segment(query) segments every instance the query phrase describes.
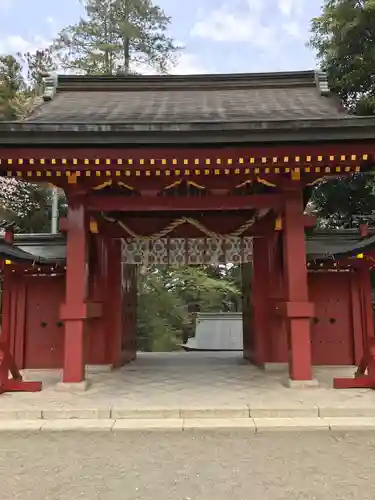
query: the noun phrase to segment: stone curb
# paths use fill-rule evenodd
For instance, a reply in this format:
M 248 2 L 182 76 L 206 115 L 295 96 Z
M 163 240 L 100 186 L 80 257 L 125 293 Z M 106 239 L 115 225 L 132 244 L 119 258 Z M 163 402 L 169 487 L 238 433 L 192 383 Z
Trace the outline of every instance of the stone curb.
M 27 408 L 0 408 L 0 420 L 32 420 L 39 419 L 50 420 L 73 419 L 102 419 L 106 420 L 133 419 L 163 419 L 192 418 L 283 418 L 375 418 L 375 405 L 366 407 L 344 406 L 328 407 L 300 404 L 296 403 L 291 405 L 260 406 L 220 407 L 215 408 L 207 407 L 165 408 L 138 408 L 132 409 L 116 407 L 87 408 L 71 408 L 67 407 L 39 409 L 34 407 Z
M 23 419 L 13 420 L 0 419 L 0 432 L 51 432 L 78 431 L 82 432 L 107 431 L 119 432 L 124 431 L 180 431 L 203 430 L 224 430 L 247 429 L 251 434 L 270 432 L 281 432 L 292 431 L 296 432 L 315 431 L 338 431 L 342 432 L 353 431 L 364 431 L 375 430 L 375 418 L 354 417 L 344 418 L 329 417 L 325 418 L 302 417 L 288 418 L 280 418 L 170 418 L 164 419 L 156 418 L 142 419 L 138 418 L 134 419 L 129 418 L 116 420 L 112 419 L 92 419 L 86 418 L 46 420 L 42 419 L 22 420 Z
M 64 419 L 110 419 L 114 420 L 123 419 L 148 419 L 205 418 L 279 418 L 316 417 L 325 418 L 329 417 L 336 418 L 375 418 L 375 401 L 374 406 L 364 407 L 346 406 L 328 407 L 299 404 L 283 406 L 259 406 L 253 407 L 243 406 L 235 408 L 229 407 L 206 408 L 202 407 L 170 408 L 138 408 L 132 409 L 115 407 L 89 408 L 71 408 L 67 407 L 39 409 L 34 407 L 28 408 L 0 408 L 0 420 L 26 420 L 43 419 L 47 420 Z
M 291 405 L 275 405 L 274 407 L 260 406 L 248 407 L 250 406 L 207 408 L 202 407 L 170 408 L 142 408 L 130 409 L 117 407 L 89 408 L 48 408 L 44 409 L 30 408 L 18 408 L 12 409 L 0 408 L 0 421 L 5 420 L 9 421 L 16 420 L 61 420 L 65 419 L 100 420 L 143 419 L 159 419 L 163 420 L 176 419 L 253 419 L 298 418 L 375 418 L 375 405 L 366 407 L 345 406 L 327 407 L 295 403 Z

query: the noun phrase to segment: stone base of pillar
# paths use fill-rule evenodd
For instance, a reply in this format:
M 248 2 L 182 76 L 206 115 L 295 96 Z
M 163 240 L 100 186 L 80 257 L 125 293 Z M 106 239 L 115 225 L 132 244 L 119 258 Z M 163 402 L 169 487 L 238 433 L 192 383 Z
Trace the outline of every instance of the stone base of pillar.
M 105 365 L 86 365 L 86 373 L 94 374 L 103 373 L 108 373 L 112 372 L 114 368 L 112 364 L 107 364 Z
M 308 380 L 296 380 L 288 379 L 285 385 L 289 388 L 294 389 L 295 389 L 319 388 L 319 383 L 316 379 Z
M 90 383 L 88 380 L 84 380 L 84 381 L 73 383 L 60 382 L 55 386 L 55 390 L 58 392 L 64 392 L 79 393 L 84 392 L 90 387 Z
M 288 363 L 265 363 L 263 366 L 265 371 L 268 372 L 278 372 L 283 371 L 287 372 L 288 370 Z

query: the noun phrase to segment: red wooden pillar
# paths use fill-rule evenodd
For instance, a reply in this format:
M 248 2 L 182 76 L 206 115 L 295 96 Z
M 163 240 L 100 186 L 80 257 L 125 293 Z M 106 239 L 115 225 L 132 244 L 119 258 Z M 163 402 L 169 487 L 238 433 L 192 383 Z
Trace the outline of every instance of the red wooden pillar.
M 363 314 L 361 280 L 360 274 L 357 268 L 350 273 L 350 306 L 351 310 L 354 350 L 354 362 L 357 366 L 363 357 L 365 351 L 366 341 L 366 333 L 364 330 Z
M 12 266 L 4 261 L 3 266 L 3 280 L 2 303 L 2 311 L 1 336 L 1 340 L 11 348 L 11 340 L 12 336 L 11 332 L 12 322 L 12 314 L 11 305 L 12 293 L 13 289 L 12 285 L 14 278 L 12 271 Z M 10 244 L 13 244 L 14 240 L 14 236 L 13 231 L 9 229 L 5 231 L 4 240 L 5 241 Z
M 108 238 L 106 242 L 107 246 L 107 265 L 106 288 L 106 326 L 107 346 L 108 358 L 115 369 L 122 365 L 122 339 L 123 335 L 122 314 L 122 279 L 121 256 L 121 241 Z
M 137 268 L 133 265 L 122 264 L 122 312 L 123 322 L 122 326 L 123 330 L 122 335 L 122 350 L 123 362 L 130 362 L 136 358 L 136 340 L 137 312 Z
M 269 318 L 269 299 L 270 269 L 269 248 L 270 240 L 270 236 L 264 236 L 253 239 L 253 269 L 251 293 L 253 309 L 253 347 L 251 355 L 251 361 L 257 365 L 263 365 L 266 361 L 266 353 L 268 336 Z
M 245 263 L 241 265 L 242 312 L 243 343 L 243 357 L 249 361 L 252 361 L 253 339 L 253 329 L 251 296 L 252 282 L 252 263 Z
M 364 262 L 359 265 L 358 266 L 357 270 L 361 293 L 362 310 L 363 322 L 363 344 L 367 345 L 369 339 L 373 339 L 375 334 L 374 327 L 374 319 L 372 303 L 372 288 L 371 283 L 370 270 L 368 266 Z
M 103 316 L 98 318 L 92 318 L 87 323 L 87 365 L 107 365 L 111 363 L 107 358 L 106 345 L 107 341 L 106 320 L 106 311 L 105 302 L 107 299 L 107 288 L 106 284 L 107 270 L 107 251 L 106 238 L 101 234 L 96 233 L 91 235 L 90 239 L 89 258 L 89 297 L 92 301 L 103 304 Z
M 87 221 L 85 209 L 82 203 L 76 203 L 69 207 L 68 214 L 67 240 L 66 247 L 66 296 L 65 303 L 61 308 L 61 317 L 65 324 L 64 362 L 63 371 L 63 383 L 82 383 L 85 379 L 85 330 L 87 313 L 86 309 L 86 305 L 88 290 L 88 264 L 87 260 L 88 232 Z
M 5 343 L 11 347 L 11 331 L 10 333 L 11 325 L 11 304 L 12 282 L 12 270 L 10 265 L 4 265 L 3 278 L 2 303 L 2 311 L 1 336 L 1 340 Z
M 128 339 L 128 344 L 129 360 L 133 360 L 136 359 L 137 351 L 137 318 L 138 296 L 138 268 L 134 265 L 130 265 L 130 298 L 131 310 L 129 311 L 130 315 L 130 325 Z
M 314 315 L 314 305 L 309 302 L 308 289 L 308 281 L 306 261 L 306 249 L 304 225 L 302 189 L 296 188 L 286 192 L 286 197 L 284 213 L 283 248 L 284 258 L 285 298 L 282 313 L 286 316 L 288 332 L 289 366 L 289 373 L 291 381 L 312 381 L 313 377 L 312 370 L 311 342 L 310 333 L 311 319 Z
M 346 378 L 334 378 L 334 387 L 337 389 L 362 388 L 368 388 L 375 389 L 375 348 L 374 325 L 374 321 L 372 305 L 372 293 L 370 276 L 370 272 L 365 263 L 357 263 L 355 267 L 357 271 L 359 289 L 360 293 L 362 328 L 362 346 L 363 354 L 358 366 L 354 379 Z

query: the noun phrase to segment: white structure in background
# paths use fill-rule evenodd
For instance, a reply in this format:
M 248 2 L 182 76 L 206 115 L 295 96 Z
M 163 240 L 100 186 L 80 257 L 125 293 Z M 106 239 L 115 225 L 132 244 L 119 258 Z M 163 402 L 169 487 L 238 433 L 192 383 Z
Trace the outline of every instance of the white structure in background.
M 59 231 L 58 222 L 59 224 L 59 192 L 58 188 L 54 186 L 52 189 L 52 198 L 51 219 L 51 233 L 56 235 Z
M 196 319 L 195 337 L 189 339 L 187 343 L 181 346 L 188 351 L 243 351 L 243 332 L 242 313 L 231 313 L 198 313 Z

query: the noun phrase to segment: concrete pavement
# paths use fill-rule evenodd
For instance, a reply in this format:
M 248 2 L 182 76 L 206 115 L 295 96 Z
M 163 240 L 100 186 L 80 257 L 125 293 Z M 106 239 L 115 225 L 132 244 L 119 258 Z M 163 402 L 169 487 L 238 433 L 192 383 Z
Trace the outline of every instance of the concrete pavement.
M 0 464 L 1 500 L 93 500 L 97 498 L 108 500 L 225 500 L 229 497 L 234 500 L 355 500 L 371 500 L 375 499 L 375 482 L 373 476 L 375 465 L 375 434 L 366 432 L 352 434 L 319 432 L 313 433 L 281 433 L 252 435 L 245 430 L 231 431 L 209 431 L 195 429 L 180 433 L 172 432 L 96 433 L 49 433 L 16 435 L 11 433 L 2 433 L 0 441 Z
M 320 428 L 331 429 L 344 426 L 351 428 L 373 428 L 375 419 L 375 393 L 371 390 L 333 390 L 332 385 L 333 376 L 353 376 L 354 367 L 320 367 L 315 370 L 315 375 L 320 384 L 319 388 L 301 389 L 288 389 L 283 383 L 287 378 L 287 370 L 283 367 L 264 372 L 244 361 L 239 354 L 223 353 L 192 353 L 179 352 L 164 354 L 156 353 L 139 355 L 137 361 L 114 372 L 89 372 L 90 388 L 85 392 L 61 392 L 55 389 L 60 379 L 60 371 L 26 372 L 26 379 L 43 380 L 43 392 L 28 394 L 17 393 L 0 395 L 0 430 L 9 426 L 22 428 L 22 422 L 35 429 L 62 428 L 68 425 L 83 429 L 97 421 L 96 427 L 117 428 L 130 428 L 150 426 L 160 428 L 213 427 L 228 427 L 231 421 L 234 428 L 244 427 L 248 429 L 299 428 Z M 78 420 L 83 421 L 67 424 L 67 420 Z
M 217 430 L 222 429 L 245 429 L 252 434 L 278 431 L 280 432 L 291 431 L 295 432 L 308 431 L 375 431 L 375 418 L 348 418 L 342 417 L 336 418 L 332 417 L 322 418 L 301 417 L 289 418 L 269 418 L 198 418 L 176 419 L 172 418 L 164 419 L 157 418 L 143 419 L 58 419 L 44 420 L 40 419 L 28 420 L 0 420 L 0 432 L 50 432 L 79 431 L 83 432 L 102 431 L 163 431 L 184 431 L 195 429 Z

